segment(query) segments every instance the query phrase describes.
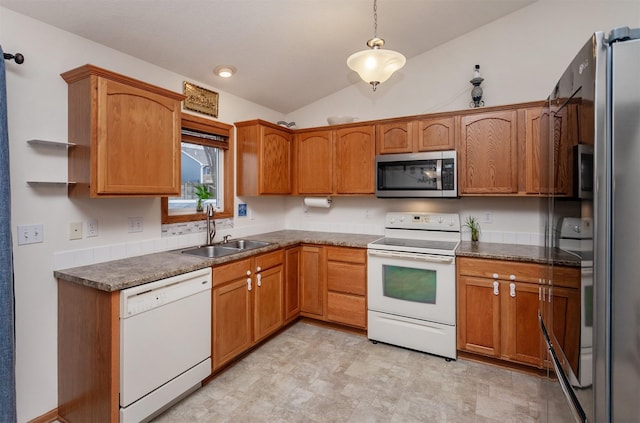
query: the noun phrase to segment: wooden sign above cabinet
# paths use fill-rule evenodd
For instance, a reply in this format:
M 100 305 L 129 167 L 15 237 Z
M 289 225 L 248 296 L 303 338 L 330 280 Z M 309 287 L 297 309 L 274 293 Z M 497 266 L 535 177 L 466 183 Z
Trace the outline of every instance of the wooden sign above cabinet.
M 76 185 L 69 185 L 68 195 L 75 197 L 115 197 L 180 195 L 181 115 L 181 102 L 186 96 L 91 65 L 85 65 L 60 75 L 68 84 L 68 122 L 69 141 L 78 145 L 68 151 L 70 181 L 75 181 Z

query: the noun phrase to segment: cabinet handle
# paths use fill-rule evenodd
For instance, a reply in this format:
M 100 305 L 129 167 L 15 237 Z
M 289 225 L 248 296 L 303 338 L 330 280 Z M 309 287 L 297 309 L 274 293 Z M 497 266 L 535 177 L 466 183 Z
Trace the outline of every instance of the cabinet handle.
M 513 275 L 510 275 L 509 279 L 513 281 L 517 280 L 516 279 L 516 276 L 512 274 Z
M 543 287 L 542 290 L 542 301 L 545 302 L 546 300 L 546 288 Z
M 542 288 L 543 287 L 539 286 L 539 302 L 542 301 Z
M 549 303 L 551 303 L 552 291 L 552 287 L 549 287 L 548 300 Z
M 493 284 L 493 294 L 497 296 L 498 294 L 499 296 L 499 283 L 498 281 L 494 281 Z
M 257 266 L 256 271 L 256 272 L 260 272 L 262 270 L 260 266 Z
M 260 287 L 261 285 L 261 274 L 258 274 L 256 278 L 257 280 L 257 286 Z
M 513 298 L 517 297 L 516 296 L 516 292 L 515 287 L 516 289 L 516 284 L 512 282 L 511 284 L 510 282 L 510 296 Z
M 499 277 L 500 276 L 496 273 L 495 273 L 491 276 L 493 276 L 493 279 L 498 279 Z
M 251 275 L 251 271 L 249 270 L 247 270 L 246 275 L 249 276 Z
M 250 290 L 251 292 L 252 288 L 251 278 L 247 278 L 247 286 L 249 292 Z

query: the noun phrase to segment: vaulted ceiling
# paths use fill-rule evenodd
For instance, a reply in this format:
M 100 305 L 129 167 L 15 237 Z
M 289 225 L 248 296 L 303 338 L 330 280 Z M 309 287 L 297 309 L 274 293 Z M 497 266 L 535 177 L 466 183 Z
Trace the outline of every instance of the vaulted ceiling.
M 288 113 L 355 83 L 362 83 L 357 74 L 346 67 L 346 58 L 354 52 L 365 49 L 365 42 L 374 35 L 373 0 L 0 0 L 2 6 L 175 72 L 283 113 Z M 377 0 L 378 36 L 386 40 L 385 47 L 403 53 L 407 60 L 530 4 L 536 0 Z M 213 75 L 213 68 L 224 64 L 233 65 L 238 69 L 235 77 L 224 79 Z

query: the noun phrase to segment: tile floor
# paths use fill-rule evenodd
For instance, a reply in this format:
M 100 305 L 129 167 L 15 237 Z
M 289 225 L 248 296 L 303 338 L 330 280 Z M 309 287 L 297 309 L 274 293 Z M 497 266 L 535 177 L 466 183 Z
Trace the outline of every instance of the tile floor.
M 438 357 L 384 344 L 372 344 L 365 336 L 333 330 L 303 322 L 299 322 L 266 343 L 206 385 L 156 418 L 154 423 L 199 422 L 483 422 L 489 423 L 524 422 L 572 422 L 564 397 L 557 382 L 534 376 L 461 359 L 450 362 Z

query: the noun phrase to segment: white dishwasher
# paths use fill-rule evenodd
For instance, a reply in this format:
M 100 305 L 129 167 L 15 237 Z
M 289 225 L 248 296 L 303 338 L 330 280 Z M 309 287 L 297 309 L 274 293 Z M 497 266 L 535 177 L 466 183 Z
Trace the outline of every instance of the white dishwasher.
M 201 386 L 201 381 L 211 374 L 211 294 L 212 282 L 211 269 L 207 268 L 130 288 L 121 291 L 120 306 L 120 423 L 148 421 L 185 395 Z

